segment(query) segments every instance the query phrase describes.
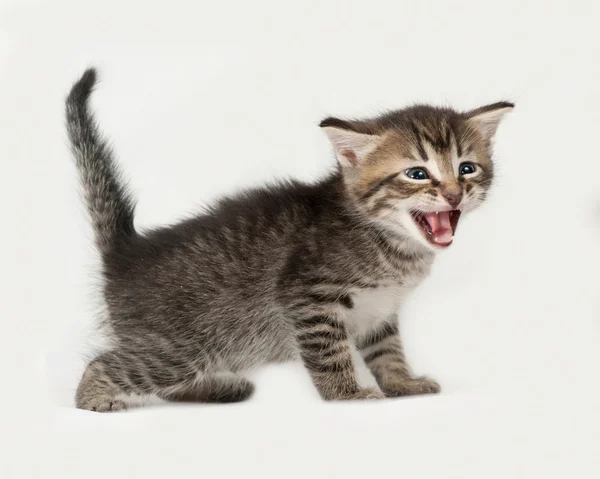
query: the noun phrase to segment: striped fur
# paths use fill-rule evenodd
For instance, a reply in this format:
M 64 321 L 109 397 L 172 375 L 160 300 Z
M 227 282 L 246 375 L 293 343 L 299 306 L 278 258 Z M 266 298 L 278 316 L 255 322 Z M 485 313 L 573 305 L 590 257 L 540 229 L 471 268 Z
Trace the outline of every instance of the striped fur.
M 67 99 L 66 105 L 67 129 L 72 151 L 79 171 L 87 207 L 93 222 L 97 246 L 102 255 L 108 254 L 121 243 L 134 236 L 133 218 L 134 214 L 134 204 L 123 184 L 113 159 L 111 149 L 102 138 L 88 109 L 87 99 L 96 81 L 96 71 L 91 69 L 86 71 L 80 80 L 72 89 Z
M 76 394 L 76 406 L 85 409 L 107 412 L 126 408 L 128 395 L 154 395 L 170 401 L 228 402 L 246 400 L 255 388 L 243 375 L 245 370 L 267 363 L 301 359 L 323 399 L 363 399 L 437 392 L 440 386 L 425 378 L 414 378 L 405 362 L 397 326 L 396 310 L 408 293 L 428 275 L 435 253 L 404 226 L 401 213 L 416 197 L 436 201 L 444 179 L 423 189 L 401 178 L 400 171 L 404 162 L 426 162 L 444 176 L 457 153 L 474 155 L 481 164 L 490 165 L 479 181 L 469 181 L 464 190 L 473 196 L 473 208 L 481 201 L 492 177 L 488 136 L 494 127 L 496 108 L 464 114 L 427 107 L 412 108 L 362 122 L 327 119 L 322 126 L 343 146 L 335 151 L 340 161 L 337 170 L 313 185 L 290 181 L 225 197 L 204 213 L 176 225 L 140 234 L 133 229 L 133 202 L 119 176 L 110 150 L 98 131 L 87 105 L 97 74 L 89 69 L 72 89 L 66 103 L 67 129 L 103 263 L 103 291 L 112 345 L 87 365 Z M 380 390 L 360 386 L 350 351 L 356 345 L 378 382 Z

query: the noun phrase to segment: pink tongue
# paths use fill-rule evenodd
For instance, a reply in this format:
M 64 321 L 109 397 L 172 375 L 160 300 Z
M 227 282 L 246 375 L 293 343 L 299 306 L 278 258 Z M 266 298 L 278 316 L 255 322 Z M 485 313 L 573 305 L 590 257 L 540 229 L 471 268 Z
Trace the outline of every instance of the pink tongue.
M 433 239 L 436 243 L 443 243 L 441 244 L 450 243 L 453 239 L 453 234 L 450 219 L 450 212 L 436 212 L 424 213 L 424 217 L 429 224 L 430 225 Z

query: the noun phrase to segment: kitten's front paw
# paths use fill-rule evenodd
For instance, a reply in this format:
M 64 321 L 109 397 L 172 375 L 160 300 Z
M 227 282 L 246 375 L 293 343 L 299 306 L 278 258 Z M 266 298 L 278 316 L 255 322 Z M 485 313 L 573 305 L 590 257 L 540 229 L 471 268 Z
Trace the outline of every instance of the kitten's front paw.
M 342 400 L 360 400 L 383 399 L 386 397 L 383 393 L 378 390 L 374 388 L 363 388 L 353 393 L 339 397 L 335 399 Z
M 440 392 L 441 388 L 437 382 L 425 376 L 421 376 L 414 378 L 400 378 L 383 386 L 382 389 L 386 396 L 391 397 L 406 396 L 432 394 L 436 394 Z

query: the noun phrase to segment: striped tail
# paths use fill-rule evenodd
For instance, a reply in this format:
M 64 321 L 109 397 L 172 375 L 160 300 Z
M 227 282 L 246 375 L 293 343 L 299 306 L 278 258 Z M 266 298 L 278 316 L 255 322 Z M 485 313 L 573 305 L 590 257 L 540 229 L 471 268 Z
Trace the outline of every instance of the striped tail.
M 128 193 L 114 162 L 112 151 L 98 130 L 93 115 L 89 110 L 88 101 L 96 82 L 97 75 L 95 69 L 89 68 L 73 86 L 66 100 L 66 126 L 71 147 L 76 163 L 84 193 L 85 202 L 93 223 L 96 245 L 104 258 L 136 234 L 133 223 L 134 211 L 134 203 Z

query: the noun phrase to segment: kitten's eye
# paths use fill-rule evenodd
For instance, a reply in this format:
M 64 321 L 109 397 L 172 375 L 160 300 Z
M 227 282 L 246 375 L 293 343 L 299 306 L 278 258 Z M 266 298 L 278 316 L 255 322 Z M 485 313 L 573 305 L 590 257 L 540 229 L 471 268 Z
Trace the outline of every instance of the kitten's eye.
M 423 168 L 411 168 L 405 171 L 406 176 L 412 179 L 417 180 L 425 180 L 429 179 L 428 171 Z
M 459 174 L 462 175 L 466 175 L 474 173 L 476 170 L 476 168 L 474 164 L 467 162 L 460 164 L 459 170 Z

